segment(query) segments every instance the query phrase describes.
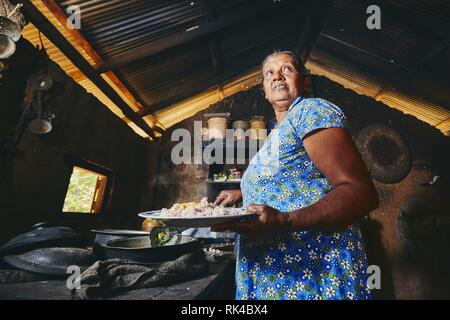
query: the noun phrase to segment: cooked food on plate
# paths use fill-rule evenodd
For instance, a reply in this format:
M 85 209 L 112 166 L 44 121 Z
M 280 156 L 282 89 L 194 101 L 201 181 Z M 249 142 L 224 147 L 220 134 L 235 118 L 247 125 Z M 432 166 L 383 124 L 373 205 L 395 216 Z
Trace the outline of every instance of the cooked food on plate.
M 245 212 L 240 208 L 228 208 L 221 206 L 216 206 L 212 203 L 208 202 L 206 197 L 203 197 L 200 202 L 194 202 L 179 204 L 175 204 L 169 209 L 165 208 L 161 210 L 161 216 L 176 217 L 207 217 L 228 216 L 237 215 L 241 214 Z

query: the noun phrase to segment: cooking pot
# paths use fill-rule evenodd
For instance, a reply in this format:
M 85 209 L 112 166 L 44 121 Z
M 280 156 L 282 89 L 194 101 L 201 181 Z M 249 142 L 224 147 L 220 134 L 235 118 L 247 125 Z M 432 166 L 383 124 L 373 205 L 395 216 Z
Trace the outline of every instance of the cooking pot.
M 131 260 L 144 263 L 153 263 L 173 260 L 191 251 L 194 247 L 198 245 L 198 241 L 192 237 L 181 235 L 176 235 L 171 240 L 171 241 L 163 245 L 152 245 L 150 237 L 139 237 L 118 239 L 109 241 L 106 244 L 102 245 L 107 259 L 111 259 L 118 258 Z
M 106 257 L 103 246 L 109 241 L 119 239 L 136 237 L 149 236 L 151 232 L 131 230 L 107 229 L 101 229 L 99 230 L 91 230 L 95 235 L 94 244 L 93 248 L 95 253 L 98 257 L 102 259 L 106 259 Z

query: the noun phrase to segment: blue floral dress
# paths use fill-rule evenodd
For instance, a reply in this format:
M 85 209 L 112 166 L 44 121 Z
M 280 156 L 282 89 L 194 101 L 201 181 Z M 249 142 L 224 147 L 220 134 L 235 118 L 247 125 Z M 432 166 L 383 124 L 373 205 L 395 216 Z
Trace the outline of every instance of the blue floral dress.
M 279 299 L 370 299 L 370 292 L 367 288 L 367 263 L 360 230 L 358 226 L 354 225 L 339 233 L 327 233 L 315 231 L 301 231 L 284 234 L 271 239 L 251 241 L 244 236 L 237 236 L 236 299 L 260 299 L 264 300 Z M 305 151 L 302 139 L 309 133 L 320 128 L 344 128 L 346 119 L 342 111 L 336 106 L 325 100 L 316 98 L 306 99 L 299 97 L 294 101 L 284 119 L 268 136 L 266 142 L 250 163 L 245 173 L 241 185 L 244 207 L 254 204 L 266 204 L 284 213 L 312 205 L 332 189 L 331 184 L 315 166 Z

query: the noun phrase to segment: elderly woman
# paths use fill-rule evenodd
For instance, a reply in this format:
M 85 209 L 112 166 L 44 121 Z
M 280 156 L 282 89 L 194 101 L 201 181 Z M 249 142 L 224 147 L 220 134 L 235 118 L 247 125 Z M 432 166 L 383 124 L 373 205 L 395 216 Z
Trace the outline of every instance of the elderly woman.
M 302 97 L 305 81 L 301 60 L 293 52 L 276 52 L 266 58 L 262 65 L 264 97 L 271 103 L 276 114 L 279 144 L 279 152 L 273 152 L 271 145 L 275 143 L 275 129 L 268 137 L 264 145 L 255 157 L 261 160 L 251 162 L 243 177 L 240 190 L 222 191 L 214 203 L 224 205 L 232 205 L 242 200 L 245 207 L 257 214 L 257 220 L 215 226 L 214 231 L 232 230 L 238 233 L 236 277 L 236 299 L 370 299 L 370 293 L 367 287 L 367 263 L 361 233 L 356 222 L 378 206 L 378 198 L 370 177 L 349 133 L 345 129 L 345 116 L 337 106 L 323 99 Z

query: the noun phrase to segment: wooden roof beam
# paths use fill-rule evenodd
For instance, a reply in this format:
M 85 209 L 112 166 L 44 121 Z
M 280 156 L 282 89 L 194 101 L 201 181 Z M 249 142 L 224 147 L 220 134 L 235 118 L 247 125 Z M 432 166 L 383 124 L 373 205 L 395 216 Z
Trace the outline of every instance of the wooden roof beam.
M 298 46 L 297 44 L 298 51 L 302 53 L 302 58 L 305 63 L 309 57 L 313 47 L 324 27 L 330 10 L 334 0 L 310 0 L 307 7 L 308 9 L 308 14 L 304 18 L 301 28 L 302 31 L 298 40 Z
M 214 68 L 215 74 L 220 74 L 222 71 L 222 55 L 220 49 L 220 44 L 218 39 L 219 38 L 215 37 L 210 40 L 209 46 Z M 215 4 L 215 0 L 206 0 L 205 5 L 205 16 L 207 22 L 211 22 L 217 19 L 217 14 Z

